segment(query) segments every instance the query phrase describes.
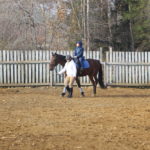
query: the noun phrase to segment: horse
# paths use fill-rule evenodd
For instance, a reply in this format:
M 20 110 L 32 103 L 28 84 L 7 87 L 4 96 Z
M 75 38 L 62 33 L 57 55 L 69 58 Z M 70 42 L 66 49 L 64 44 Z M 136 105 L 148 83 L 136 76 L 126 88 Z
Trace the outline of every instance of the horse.
M 82 72 L 80 72 L 78 68 L 77 70 L 77 74 L 76 81 L 78 88 L 80 88 L 80 90 L 81 96 L 85 96 L 84 93 L 84 91 L 82 90 L 79 77 L 87 76 L 87 74 L 89 78 L 92 83 L 93 87 L 93 95 L 96 95 L 96 89 L 98 82 L 100 86 L 103 90 L 104 89 L 107 87 L 104 85 L 103 78 L 102 65 L 99 60 L 91 59 L 86 59 L 89 63 L 90 67 L 85 69 L 84 68 Z M 52 53 L 52 56 L 50 60 L 50 70 L 53 71 L 54 69 L 58 64 L 64 67 L 66 62 L 65 56 L 63 55 L 58 54 L 56 53 Z M 98 78 L 97 76 L 98 74 Z

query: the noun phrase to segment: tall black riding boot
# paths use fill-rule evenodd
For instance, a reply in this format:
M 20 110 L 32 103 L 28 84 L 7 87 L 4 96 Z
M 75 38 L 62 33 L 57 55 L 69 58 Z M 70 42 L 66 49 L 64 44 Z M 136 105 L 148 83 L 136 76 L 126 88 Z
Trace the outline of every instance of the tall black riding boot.
M 70 92 L 69 93 L 68 98 L 72 98 L 73 90 L 73 88 L 70 88 Z
M 64 89 L 62 93 L 61 94 L 62 97 L 64 97 L 66 93 L 66 89 L 69 94 L 70 90 L 69 86 L 66 87 L 64 87 Z
M 83 72 L 83 66 L 80 61 L 80 66 L 79 71 L 81 75 Z
M 66 89 L 68 93 L 70 93 L 70 89 L 68 85 L 66 88 Z

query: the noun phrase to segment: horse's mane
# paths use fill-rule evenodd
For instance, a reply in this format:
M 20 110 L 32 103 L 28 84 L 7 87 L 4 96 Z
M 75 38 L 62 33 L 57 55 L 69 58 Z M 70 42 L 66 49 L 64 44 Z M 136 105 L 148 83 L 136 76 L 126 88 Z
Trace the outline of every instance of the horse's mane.
M 66 56 L 59 54 L 56 55 L 60 58 L 58 59 L 65 60 Z

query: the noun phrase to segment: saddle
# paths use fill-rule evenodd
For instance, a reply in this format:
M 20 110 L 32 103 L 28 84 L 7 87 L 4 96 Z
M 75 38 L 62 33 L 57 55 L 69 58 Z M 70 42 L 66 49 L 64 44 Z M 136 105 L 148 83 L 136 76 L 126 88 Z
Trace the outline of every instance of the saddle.
M 83 69 L 86 69 L 90 67 L 90 66 L 89 62 L 85 59 L 82 60 L 82 65 Z M 77 59 L 74 59 L 74 61 L 76 65 L 77 68 L 79 68 L 79 64 Z

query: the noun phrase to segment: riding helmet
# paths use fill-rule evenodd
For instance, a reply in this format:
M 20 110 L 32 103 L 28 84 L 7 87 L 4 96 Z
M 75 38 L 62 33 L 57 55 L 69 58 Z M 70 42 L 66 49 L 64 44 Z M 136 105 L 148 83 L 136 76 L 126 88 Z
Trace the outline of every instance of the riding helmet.
M 73 58 L 69 55 L 67 55 L 66 58 L 66 60 L 71 60 Z

